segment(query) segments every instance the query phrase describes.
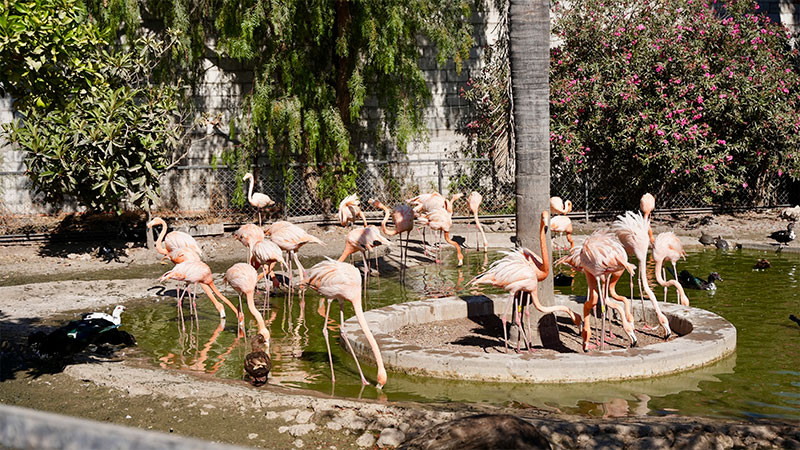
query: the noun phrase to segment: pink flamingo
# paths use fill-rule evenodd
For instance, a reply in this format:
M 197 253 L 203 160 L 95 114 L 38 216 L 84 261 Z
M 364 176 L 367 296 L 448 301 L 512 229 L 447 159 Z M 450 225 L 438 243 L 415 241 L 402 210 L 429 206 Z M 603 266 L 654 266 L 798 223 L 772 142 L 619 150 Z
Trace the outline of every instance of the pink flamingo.
M 551 214 L 555 215 L 560 214 L 565 215 L 572 211 L 572 202 L 568 200 L 565 202 L 559 197 L 555 196 L 550 198 L 550 210 Z
M 569 243 L 569 249 L 574 248 L 574 241 L 572 237 L 573 229 L 570 217 L 563 215 L 553 216 L 550 220 L 550 227 L 552 232 L 564 233 Z
M 480 193 L 474 191 L 470 193 L 467 199 L 467 204 L 469 209 L 472 213 L 474 218 L 476 227 L 479 231 L 481 235 L 483 240 L 484 252 L 488 252 L 488 242 L 481 224 L 479 220 L 478 210 L 482 201 L 482 197 Z M 477 242 L 477 235 L 476 240 Z M 477 249 L 477 243 L 476 246 Z
M 305 271 L 297 255 L 297 251 L 304 245 L 308 243 L 316 243 L 322 245 L 326 245 L 321 240 L 311 235 L 298 226 L 286 221 L 278 221 L 265 228 L 265 234 L 271 237 L 271 240 L 277 244 L 282 250 L 287 251 L 298 267 L 300 275 L 300 281 L 305 280 Z M 289 267 L 290 287 L 292 284 L 292 270 L 290 265 Z
M 655 269 L 656 279 L 659 284 L 664 287 L 665 293 L 665 302 L 668 286 L 673 286 L 677 289 L 681 305 L 685 306 L 689 306 L 689 300 L 679 282 L 674 279 L 666 281 L 665 273 L 662 272 L 664 259 L 669 260 L 672 264 L 674 273 L 677 274 L 676 265 L 676 261 L 682 257 L 685 259 L 686 254 L 678 237 L 672 232 L 665 232 L 660 234 L 656 237 L 653 252 L 653 256 L 655 263 Z
M 371 198 L 370 202 L 374 207 L 385 210 L 385 215 L 381 224 L 381 230 L 387 236 L 399 235 L 401 244 L 401 260 L 405 260 L 407 255 L 407 251 L 410 234 L 414 227 L 414 214 L 413 210 L 409 205 L 403 204 L 397 205 L 391 210 L 379 201 Z M 394 224 L 394 230 L 387 229 L 387 224 L 390 214 Z M 402 233 L 407 233 L 406 238 L 405 250 L 403 250 Z
M 250 181 L 248 192 L 248 200 L 249 204 L 258 210 L 259 224 L 260 226 L 262 224 L 261 209 L 272 206 L 276 203 L 267 195 L 262 193 L 253 193 L 254 183 L 253 174 L 249 173 L 243 177 L 243 181 L 248 180 Z
M 254 292 L 259 276 L 256 270 L 251 265 L 244 263 L 236 263 L 225 272 L 224 280 L 239 294 L 240 308 L 241 306 L 241 295 L 245 294 L 248 307 L 251 313 L 255 318 L 258 325 L 258 334 L 262 335 L 266 344 L 266 352 L 269 353 L 270 333 L 266 326 L 264 319 L 254 303 Z
M 280 263 L 281 267 L 288 271 L 288 267 L 283 257 L 281 248 L 269 239 L 265 238 L 254 245 L 252 249 L 252 255 L 250 263 L 257 269 L 262 268 L 263 273 L 265 280 L 265 287 L 267 299 L 265 303 L 265 310 L 269 303 L 270 289 L 268 279 L 273 280 L 273 286 L 277 283 L 273 269 L 276 264 Z
M 463 265 L 463 257 L 460 246 L 459 244 L 450 238 L 449 232 L 452 225 L 452 215 L 447 209 L 438 209 L 428 213 L 426 217 L 429 227 L 434 231 L 439 231 L 444 235 L 444 240 L 454 247 L 456 249 L 458 258 L 458 265 L 459 267 Z
M 364 316 L 361 301 L 361 276 L 358 270 L 351 264 L 332 260 L 328 258 L 310 268 L 308 272 L 308 277 L 302 284 L 311 287 L 327 300 L 327 306 L 322 331 L 325 338 L 331 370 L 332 382 L 335 382 L 334 370 L 327 327 L 331 304 L 334 299 L 339 300 L 340 310 L 340 324 L 344 323 L 343 300 L 351 303 L 354 309 L 357 320 L 372 350 L 375 361 L 378 368 L 377 377 L 377 388 L 381 388 L 387 383 L 387 375 L 379 348 Z M 340 325 L 340 332 L 345 343 L 355 360 L 363 385 L 368 385 L 353 348 Z
M 375 226 L 368 226 L 366 227 L 359 227 L 355 228 L 348 233 L 346 238 L 345 247 L 338 261 L 342 262 L 350 255 L 357 252 L 361 252 L 364 262 L 364 272 L 366 276 L 370 273 L 370 269 L 365 253 L 380 245 L 391 245 L 390 241 L 381 235 L 380 230 Z
M 629 211 L 623 216 L 619 216 L 612 226 L 616 235 L 628 254 L 633 254 L 637 257 L 639 270 L 638 281 L 640 293 L 644 289 L 652 303 L 659 323 L 664 329 L 666 338 L 670 338 L 671 332 L 668 320 L 660 309 L 655 295 L 649 285 L 646 275 L 646 263 L 648 250 L 650 242 L 648 233 L 650 229 L 649 220 L 640 214 Z M 615 276 L 610 289 L 613 293 L 616 281 L 620 278 Z M 626 312 L 630 314 L 629 304 L 626 302 Z M 633 287 L 631 282 L 631 296 L 633 296 Z M 644 308 L 644 301 L 642 298 L 642 307 Z M 628 319 L 632 322 L 632 314 Z M 644 309 L 642 318 L 644 319 Z
M 218 290 L 213 281 L 212 273 L 208 265 L 200 261 L 186 261 L 176 265 L 173 269 L 165 273 L 161 276 L 159 281 L 163 281 L 172 279 L 194 285 L 199 284 L 212 302 L 219 313 L 220 318 L 224 319 L 226 316 L 223 305 L 215 298 L 215 294 L 231 309 L 239 320 L 240 330 L 243 329 L 243 325 L 244 315 L 240 315 L 240 311 Z M 183 323 L 182 306 L 182 294 L 178 298 L 178 308 Z
M 420 222 L 423 239 L 423 245 L 426 256 L 427 254 L 427 248 L 425 234 L 425 228 L 428 224 L 425 218 L 426 215 L 436 210 L 444 209 L 453 214 L 453 203 L 464 195 L 461 193 L 456 193 L 448 200 L 441 194 L 437 192 L 421 194 L 405 201 L 411 204 L 417 218 L 421 219 Z
M 243 225 L 233 233 L 233 237 L 240 242 L 246 247 L 248 248 L 248 263 L 252 258 L 253 248 L 255 244 L 265 239 L 265 235 L 264 231 L 261 227 L 254 224 L 246 224 Z
M 168 254 L 168 258 L 175 264 L 177 264 L 188 261 L 201 261 L 200 256 L 193 250 L 189 248 L 177 248 L 172 251 Z
M 355 222 L 356 217 L 361 217 L 365 227 L 367 226 L 367 221 L 360 207 L 360 203 L 357 194 L 353 194 L 346 197 L 340 202 L 338 210 L 339 219 L 341 226 L 346 226 Z
M 189 248 L 193 250 L 200 256 L 202 256 L 202 250 L 194 238 L 190 235 L 184 232 L 178 231 L 173 231 L 167 234 L 167 224 L 163 219 L 156 217 L 146 224 L 147 228 L 150 229 L 156 225 L 161 225 L 162 229 L 155 243 L 156 250 L 165 257 L 161 260 L 167 259 L 172 251 L 179 248 Z M 161 245 L 163 240 L 164 247 Z
M 653 195 L 649 193 L 645 193 L 640 200 L 640 209 L 642 213 L 644 218 L 648 221 L 648 233 L 650 244 L 654 245 L 655 241 L 650 223 L 650 216 L 654 209 L 655 205 L 655 199 Z

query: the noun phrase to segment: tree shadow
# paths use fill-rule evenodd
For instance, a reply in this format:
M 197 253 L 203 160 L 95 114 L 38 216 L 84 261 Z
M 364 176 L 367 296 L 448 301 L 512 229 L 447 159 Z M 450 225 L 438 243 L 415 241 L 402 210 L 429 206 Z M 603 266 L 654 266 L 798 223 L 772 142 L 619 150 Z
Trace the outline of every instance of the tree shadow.
M 118 261 L 120 257 L 124 255 L 130 241 L 143 246 L 145 241 L 146 219 L 144 214 L 133 212 L 127 212 L 120 215 L 109 213 L 74 213 L 66 215 L 59 223 L 56 228 L 49 233 L 45 242 L 39 249 L 39 255 L 47 257 L 66 257 L 71 254 L 88 254 L 92 257 L 102 259 L 107 262 Z

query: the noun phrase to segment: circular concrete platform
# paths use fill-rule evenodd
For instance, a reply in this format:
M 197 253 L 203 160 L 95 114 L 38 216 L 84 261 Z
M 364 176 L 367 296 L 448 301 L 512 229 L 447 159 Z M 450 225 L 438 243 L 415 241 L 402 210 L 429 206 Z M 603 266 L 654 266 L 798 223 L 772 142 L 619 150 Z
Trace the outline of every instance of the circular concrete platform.
M 455 352 L 424 348 L 399 341 L 388 334 L 408 325 L 496 314 L 509 308 L 509 295 L 492 295 L 487 296 L 451 297 L 404 303 L 366 311 L 366 319 L 379 344 L 387 370 L 440 378 L 485 381 L 552 383 L 570 383 L 647 378 L 675 373 L 707 365 L 732 353 L 736 346 L 736 329 L 731 323 L 717 315 L 705 310 L 673 304 L 658 303 L 669 320 L 672 331 L 681 337 L 672 340 L 642 347 L 589 353 L 521 353 L 497 354 L 470 352 Z M 360 358 L 372 359 L 372 354 L 356 320 L 354 316 L 344 322 L 343 329 Z M 582 304 L 576 302 L 573 297 L 557 295 L 555 300 L 578 312 L 582 311 Z M 637 307 L 634 312 L 636 322 L 641 320 L 641 310 Z M 653 316 L 652 306 L 648 305 L 648 318 Z

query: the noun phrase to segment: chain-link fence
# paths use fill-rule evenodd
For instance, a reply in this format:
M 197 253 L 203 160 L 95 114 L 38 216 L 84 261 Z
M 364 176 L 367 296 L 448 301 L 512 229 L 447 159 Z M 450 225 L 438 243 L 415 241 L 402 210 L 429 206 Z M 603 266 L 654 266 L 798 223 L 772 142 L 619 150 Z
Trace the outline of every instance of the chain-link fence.
M 420 193 L 438 191 L 448 196 L 458 192 L 468 195 L 472 191 L 479 191 L 483 197 L 481 215 L 513 215 L 515 211 L 515 187 L 513 182 L 504 182 L 495 177 L 492 162 L 487 159 L 438 159 L 399 161 L 371 161 L 362 163 L 356 183 L 356 190 L 368 215 L 382 218 L 382 214 L 366 202 L 374 197 L 390 207 Z M 224 223 L 234 224 L 257 220 L 257 211 L 246 202 L 248 185 L 232 170 L 223 166 L 192 165 L 177 167 L 162 176 L 162 200 L 153 213 L 169 219 L 176 224 L 184 222 Z M 338 204 L 319 202 L 322 193 L 311 193 L 301 174 L 299 166 L 290 166 L 287 171 L 260 166 L 253 191 L 268 194 L 276 203 L 276 208 L 262 213 L 265 219 L 289 218 L 313 221 L 332 219 Z M 593 215 L 609 214 L 637 208 L 640 192 L 625 181 L 561 171 L 552 173 L 551 194 L 573 201 L 573 211 Z M 44 217 L 52 217 L 68 210 L 40 204 L 30 192 L 30 183 L 22 172 L 2 172 L 0 178 L 0 230 L 0 234 L 31 228 L 27 225 Z M 785 175 L 761 188 L 761 197 L 754 189 L 741 191 L 740 196 L 725 204 L 732 207 L 777 206 L 800 201 L 800 188 Z M 711 207 L 721 207 L 690 188 L 675 192 L 655 189 L 658 210 L 706 211 Z M 454 203 L 456 217 L 469 215 L 464 200 Z M 770 196 L 765 203 L 763 194 L 765 188 Z

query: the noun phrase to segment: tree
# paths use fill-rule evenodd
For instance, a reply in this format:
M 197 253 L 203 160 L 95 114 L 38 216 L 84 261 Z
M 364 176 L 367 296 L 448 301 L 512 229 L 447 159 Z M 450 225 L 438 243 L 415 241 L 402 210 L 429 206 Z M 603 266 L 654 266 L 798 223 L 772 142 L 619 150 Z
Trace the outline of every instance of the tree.
M 788 30 L 761 14 L 752 0 L 735 0 L 727 2 L 668 0 L 658 2 L 579 0 L 557 5 L 556 33 L 563 43 L 552 52 L 551 69 L 552 144 L 554 163 L 560 170 L 580 172 L 598 180 L 605 193 L 627 200 L 612 208 L 632 207 L 641 193 L 670 194 L 685 192 L 702 196 L 709 205 L 727 202 L 769 204 L 775 200 L 775 184 L 784 177 L 800 178 L 800 160 L 796 151 L 800 140 L 800 76 L 797 69 L 798 52 L 790 47 Z
M 515 137 L 517 203 L 517 244 L 532 248 L 539 248 L 539 212 L 549 209 L 550 152 L 549 143 L 549 75 L 550 17 L 549 1 L 533 0 L 510 0 L 509 25 L 510 36 L 509 45 Z M 552 270 L 547 279 L 540 284 L 538 293 L 543 305 L 550 305 L 554 302 Z M 552 326 L 542 327 L 540 322 L 539 333 L 544 341 L 548 340 L 545 331 L 552 330 Z M 555 322 L 551 314 L 548 321 Z
M 167 83 L 153 83 L 152 71 L 160 57 L 171 44 L 146 37 L 137 38 L 121 48 L 113 46 L 109 34 L 88 17 L 84 8 L 74 0 L 14 0 L 0 15 L 0 71 L 4 76 L 3 89 L 15 98 L 14 106 L 21 118 L 3 126 L 5 137 L 26 151 L 27 173 L 36 189 L 50 202 L 60 202 L 69 197 L 91 210 L 121 212 L 127 204 L 141 207 L 157 199 L 158 177 L 170 164 L 170 158 L 183 136 L 182 118 L 177 116 L 180 93 L 178 86 Z

